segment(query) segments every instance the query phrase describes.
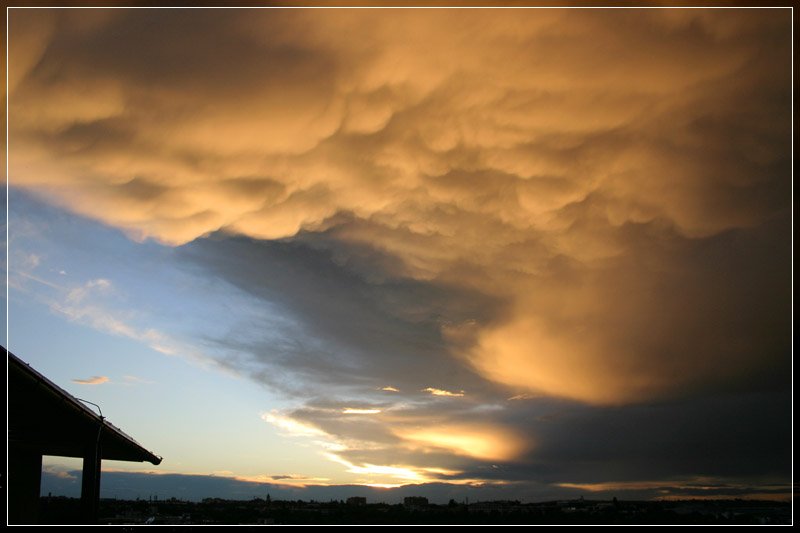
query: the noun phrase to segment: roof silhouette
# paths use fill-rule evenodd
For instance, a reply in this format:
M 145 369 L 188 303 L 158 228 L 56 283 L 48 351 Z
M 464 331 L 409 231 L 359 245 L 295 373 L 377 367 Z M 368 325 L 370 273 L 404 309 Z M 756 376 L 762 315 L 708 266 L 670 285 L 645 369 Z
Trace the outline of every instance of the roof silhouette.
M 8 473 L 9 517 L 11 523 L 36 523 L 38 518 L 38 503 L 41 479 L 42 455 L 84 458 L 81 497 L 81 519 L 89 524 L 95 521 L 100 490 L 101 463 L 102 459 L 160 464 L 163 458 L 151 452 L 83 403 L 40 373 L 3 347 L 7 354 L 8 370 L 7 409 L 9 469 Z
M 87 437 L 96 440 L 99 430 L 102 443 L 102 459 L 152 463 L 157 466 L 163 459 L 149 451 L 124 432 L 13 354 L 8 351 L 8 424 L 10 442 L 22 441 L 38 447 L 44 455 L 83 457 Z

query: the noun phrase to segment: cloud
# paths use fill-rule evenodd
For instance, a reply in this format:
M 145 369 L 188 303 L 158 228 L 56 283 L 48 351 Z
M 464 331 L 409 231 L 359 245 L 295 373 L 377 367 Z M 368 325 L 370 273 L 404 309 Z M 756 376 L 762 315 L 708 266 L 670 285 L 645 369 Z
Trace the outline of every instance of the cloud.
M 477 391 L 487 387 L 485 381 L 461 361 L 452 357 L 441 333 L 441 321 L 485 316 L 493 304 L 489 298 L 459 286 L 434 287 L 425 282 L 387 277 L 376 266 L 384 260 L 366 251 L 363 256 L 344 249 L 326 250 L 320 236 L 313 236 L 320 244 L 314 246 L 301 242 L 270 242 L 216 235 L 180 248 L 177 253 L 183 260 L 200 265 L 271 307 L 278 309 L 285 320 L 279 325 L 266 327 L 256 324 L 257 334 L 209 340 L 240 354 L 231 364 L 270 386 L 299 397 L 340 393 L 375 394 L 390 378 L 396 389 L 418 392 L 428 384 L 420 381 L 419 368 L 434 367 L 436 383 L 444 389 Z M 369 279 L 366 272 L 381 274 L 383 278 Z M 340 250 L 348 255 L 335 256 Z
M 403 439 L 434 448 L 441 448 L 455 453 L 486 460 L 504 461 L 516 458 L 519 454 L 520 443 L 513 435 L 506 431 L 498 433 L 498 428 L 463 425 L 420 429 L 400 430 L 398 433 Z
M 386 488 L 351 485 L 318 485 L 294 486 L 278 481 L 241 479 L 223 476 L 149 473 L 104 470 L 103 497 L 133 500 L 154 492 L 183 500 L 196 501 L 211 497 L 245 500 L 265 497 L 267 493 L 273 501 L 280 500 L 328 501 L 345 499 L 351 496 L 367 497 L 368 503 L 402 503 L 404 498 L 410 496 L 425 496 L 434 504 L 445 504 L 452 499 L 462 503 L 467 499 L 471 502 L 506 500 L 519 500 L 525 502 L 537 502 L 561 499 L 576 499 L 580 496 L 587 496 L 587 488 L 560 487 L 531 481 L 523 485 L 486 484 L 460 485 L 433 483 Z M 663 499 L 668 495 L 685 498 L 746 498 L 753 497 L 772 500 L 787 500 L 791 492 L 789 485 L 771 486 L 747 485 L 739 480 L 721 479 L 715 480 L 705 479 L 702 488 L 691 488 L 692 480 L 680 480 L 675 483 L 666 482 L 639 488 L 609 487 L 609 491 L 591 492 L 590 500 L 609 500 L 615 496 L 620 500 Z M 49 467 L 43 471 L 42 492 L 79 498 L 80 484 L 74 482 L 81 472 L 64 470 L 57 472 Z
M 464 391 L 457 392 L 453 392 L 435 388 L 429 387 L 424 389 L 423 388 L 423 392 L 427 392 L 434 396 L 455 397 L 464 397 Z
M 417 484 L 443 480 L 458 484 L 492 482 L 502 482 L 498 479 L 488 479 L 476 471 L 476 462 L 511 460 L 520 456 L 527 446 L 522 437 L 513 430 L 478 414 L 472 422 L 462 422 L 443 425 L 446 415 L 435 410 L 394 405 L 381 411 L 377 409 L 358 409 L 360 413 L 370 411 L 369 416 L 352 416 L 352 410 L 336 408 L 332 405 L 303 406 L 290 412 L 273 412 L 264 414 L 263 419 L 284 431 L 287 436 L 308 439 L 309 444 L 316 446 L 322 457 L 345 467 L 346 472 L 359 475 L 357 481 L 366 485 L 387 487 L 411 483 Z
M 42 468 L 42 472 L 45 477 L 51 476 L 62 481 L 69 481 L 73 482 L 78 480 L 79 478 L 76 471 L 70 471 L 68 467 L 60 465 L 45 464 Z
M 791 347 L 791 19 L 786 10 L 400 10 L 273 10 L 245 11 L 93 10 L 91 16 L 70 11 L 16 10 L 10 13 L 10 183 L 60 206 L 122 229 L 135 240 L 151 239 L 176 248 L 176 257 L 242 290 L 283 318 L 279 325 L 254 322 L 248 332 L 200 339 L 231 355 L 218 362 L 298 401 L 295 409 L 263 415 L 283 431 L 325 443 L 320 448 L 370 483 L 396 483 L 403 475 L 452 480 L 525 477 L 584 484 L 619 470 L 658 480 L 670 471 L 691 476 L 706 468 L 729 476 L 748 469 L 744 456 L 775 476 L 785 464 L 785 450 L 762 435 L 785 435 Z M 109 287 L 85 285 L 56 310 L 72 318 L 170 351 L 172 346 L 86 303 Z M 482 435 L 512 435 L 524 445 L 481 444 Z M 740 394 L 771 414 L 762 420 L 739 400 Z M 742 429 L 734 414 L 744 409 L 753 428 Z M 347 408 L 380 411 L 366 416 L 344 416 Z
M 132 375 L 123 375 L 123 379 L 126 384 L 153 384 L 156 382 Z
M 381 11 L 283 11 L 225 12 L 101 11 L 84 20 L 71 12 L 12 12 L 10 126 L 15 148 L 10 183 L 143 238 L 179 245 L 221 229 L 259 239 L 295 239 L 304 232 L 322 237 L 339 261 L 352 261 L 351 253 L 369 254 L 381 264 L 358 265 L 362 274 L 465 288 L 502 303 L 502 313 L 483 318 L 448 317 L 442 329 L 454 338 L 470 339 L 462 354 L 482 376 L 504 385 L 596 403 L 639 401 L 670 394 L 697 381 L 714 381 L 721 366 L 741 377 L 753 371 L 744 354 L 770 337 L 788 339 L 786 325 L 778 320 L 750 333 L 732 325 L 746 321 L 739 306 L 691 345 L 693 322 L 673 312 L 707 300 L 704 312 L 725 308 L 727 294 L 743 292 L 718 274 L 723 263 L 704 262 L 702 249 L 739 231 L 761 240 L 763 231 L 777 235 L 772 247 L 786 239 L 788 209 L 789 135 L 789 20 L 784 12 L 649 11 L 587 11 L 404 11 L 389 19 Z M 736 282 L 761 279 L 762 270 L 778 268 L 780 250 L 770 247 L 763 269 L 737 256 L 728 268 Z M 770 285 L 758 299 L 784 305 Z M 724 346 L 714 342 L 734 331 L 743 337 Z M 718 281 L 695 298 L 705 274 Z M 688 275 L 692 260 L 702 268 L 699 275 Z M 684 354 L 703 352 L 703 365 Z
M 41 261 L 41 257 L 35 254 L 28 254 L 22 258 L 22 263 L 21 268 L 25 270 L 32 270 L 36 269 L 39 265 Z
M 313 477 L 294 474 L 279 474 L 281 475 L 259 476 L 234 476 L 239 481 L 257 483 L 268 483 L 277 487 L 293 487 L 302 488 L 314 485 L 326 485 L 330 483 L 330 479 L 322 477 Z
M 528 394 L 518 394 L 508 398 L 509 401 L 524 400 L 528 400 L 533 399 L 537 397 L 536 395 Z
M 78 384 L 85 385 L 97 385 L 109 382 L 109 378 L 105 376 L 95 376 L 85 379 L 72 379 L 73 382 Z
M 299 422 L 291 418 L 281 414 L 276 411 L 262 414 L 262 419 L 285 431 L 287 435 L 294 436 L 324 436 L 325 432 L 313 426 Z
M 83 284 L 66 289 L 64 297 L 50 301 L 51 310 L 66 317 L 70 320 L 81 323 L 110 334 L 129 338 L 149 344 L 155 350 L 168 354 L 173 353 L 172 349 L 167 346 L 168 342 L 166 335 L 153 328 L 141 329 L 129 324 L 130 320 L 126 320 L 125 312 L 116 311 L 110 308 L 107 303 L 107 297 L 113 294 L 113 285 L 108 279 L 92 279 Z
M 45 284 L 56 290 L 55 295 L 43 298 L 52 312 L 65 317 L 69 320 L 112 335 L 128 338 L 145 344 L 154 350 L 165 355 L 180 356 L 197 364 L 208 366 L 219 366 L 216 360 L 210 358 L 197 348 L 184 342 L 179 341 L 164 332 L 152 327 L 140 327 L 136 324 L 141 320 L 135 311 L 122 308 L 119 304 L 120 295 L 111 281 L 104 278 L 91 279 L 79 285 L 73 285 L 64 287 L 50 283 L 20 272 L 23 276 Z M 126 381 L 133 382 L 137 379 L 127 375 Z

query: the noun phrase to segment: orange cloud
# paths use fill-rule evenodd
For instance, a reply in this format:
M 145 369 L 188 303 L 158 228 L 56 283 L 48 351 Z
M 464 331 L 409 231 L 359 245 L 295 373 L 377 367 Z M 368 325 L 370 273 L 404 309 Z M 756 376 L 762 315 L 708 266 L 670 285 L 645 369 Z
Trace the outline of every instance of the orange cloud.
M 365 247 L 393 258 L 386 275 L 468 288 L 503 303 L 503 312 L 490 320 L 440 324 L 453 350 L 483 376 L 507 387 L 598 404 L 636 402 L 670 395 L 700 383 L 749 375 L 757 364 L 751 354 L 782 325 L 746 318 L 755 301 L 730 299 L 737 286 L 721 286 L 720 265 L 738 261 L 745 285 L 759 270 L 735 255 L 704 266 L 695 246 L 736 231 L 755 231 L 789 212 L 790 152 L 790 17 L 788 12 L 747 10 L 405 10 L 391 15 L 379 10 L 287 10 L 192 12 L 192 25 L 164 11 L 99 11 L 86 19 L 71 12 L 41 9 L 10 11 L 9 79 L 10 183 L 70 210 L 125 230 L 132 238 L 181 245 L 219 230 L 267 240 L 324 232 L 343 247 Z M 697 330 L 694 319 L 716 316 L 709 328 Z M 102 326 L 132 337 L 116 323 Z M 150 27 L 147 40 L 131 29 Z M 768 298 L 786 288 L 767 287 Z M 754 324 L 747 334 L 737 325 Z
M 109 378 L 105 376 L 95 376 L 85 379 L 73 379 L 72 381 L 75 383 L 85 385 L 97 385 L 109 382 Z
M 141 236 L 178 244 L 223 227 L 265 238 L 287 237 L 344 209 L 365 216 L 382 215 L 405 223 L 410 200 L 454 204 L 498 218 L 516 228 L 531 229 L 548 224 L 541 218 L 601 187 L 618 191 L 621 203 L 615 214 L 619 221 L 649 219 L 666 214 L 692 233 L 705 234 L 748 221 L 728 210 L 697 211 L 695 174 L 705 171 L 701 162 L 679 161 L 688 166 L 678 182 L 657 170 L 664 154 L 643 145 L 597 151 L 591 162 L 571 161 L 567 152 L 589 136 L 629 128 L 660 135 L 664 123 L 643 121 L 643 111 L 681 113 L 691 120 L 693 88 L 736 72 L 755 54 L 754 45 L 721 28 L 746 27 L 739 14 L 619 15 L 638 19 L 637 29 L 620 34 L 617 20 L 602 12 L 448 12 L 410 11 L 394 14 L 390 23 L 384 14 L 306 11 L 295 13 L 249 13 L 247 17 L 230 17 L 233 30 L 247 34 L 269 68 L 259 74 L 244 57 L 234 61 L 210 41 L 204 69 L 186 64 L 180 33 L 154 33 L 145 48 L 159 45 L 159 63 L 146 66 L 135 52 L 112 58 L 94 48 L 108 30 L 154 14 L 99 17 L 92 24 L 78 23 L 70 13 L 12 11 L 10 73 L 12 80 L 10 126 L 16 140 L 12 177 L 15 186 L 50 186 L 52 199 Z M 472 195 L 458 183 L 439 179 L 453 172 L 481 170 L 519 177 L 506 198 Z M 278 184 L 279 189 L 247 195 L 233 193 L 235 179 Z M 685 39 L 680 33 L 695 22 L 723 40 Z M 205 68 L 224 68 L 232 84 L 207 78 Z M 774 17 L 749 17 L 752 28 L 776 28 Z M 652 175 L 633 187 L 623 176 L 644 170 Z M 152 70 L 175 64 L 172 75 L 158 80 Z M 480 155 L 471 169 L 458 148 Z M 57 66 L 69 73 L 56 82 L 46 73 Z M 766 147 L 747 147 L 767 159 L 778 157 Z M 280 27 L 303 27 L 303 33 L 263 31 Z M 64 31 L 38 22 L 60 18 Z M 283 56 L 287 46 L 298 51 L 290 64 Z M 48 42 L 70 44 L 69 52 L 46 46 Z M 362 154 L 370 142 L 367 161 L 354 157 L 354 150 Z M 417 143 L 406 142 L 401 132 L 414 133 Z M 601 43 L 607 50 L 603 60 L 594 52 Z M 576 173 L 575 163 L 592 165 Z M 197 16 L 199 27 L 213 22 Z M 663 192 L 656 206 L 649 198 Z
M 427 392 L 434 396 L 457 397 L 464 397 L 464 391 L 454 392 L 448 391 L 446 390 L 429 387 L 424 389 L 423 388 L 423 392 Z
M 391 415 L 384 414 L 379 417 L 342 417 L 343 411 L 307 408 L 293 413 L 270 412 L 263 415 L 264 420 L 283 430 L 286 436 L 311 438 L 323 457 L 344 467 L 346 472 L 360 476 L 354 481 L 359 484 L 388 487 L 442 481 L 458 484 L 493 482 L 464 475 L 464 471 L 474 460 L 500 462 L 515 460 L 529 448 L 529 444 L 513 430 L 503 425 L 485 422 L 468 424 L 456 423 L 424 411 L 419 413 L 399 411 Z
M 381 409 L 374 409 L 352 408 L 346 408 L 342 410 L 342 414 L 376 414 L 381 413 Z
M 320 437 L 328 436 L 326 432 L 309 424 L 304 423 L 274 410 L 270 412 L 262 414 L 262 419 L 284 431 L 291 436 Z
M 447 425 L 427 428 L 404 428 L 396 429 L 394 433 L 411 444 L 444 449 L 457 454 L 485 460 L 506 461 L 516 458 L 527 446 L 522 439 L 509 430 L 496 426 Z

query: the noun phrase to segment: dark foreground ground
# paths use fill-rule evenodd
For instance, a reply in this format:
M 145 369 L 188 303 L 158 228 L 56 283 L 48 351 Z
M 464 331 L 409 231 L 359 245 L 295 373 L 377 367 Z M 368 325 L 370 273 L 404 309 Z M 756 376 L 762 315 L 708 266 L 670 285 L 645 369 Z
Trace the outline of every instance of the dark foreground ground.
M 694 500 L 661 502 L 574 500 L 524 504 L 512 501 L 482 502 L 468 504 L 452 502 L 447 505 L 419 504 L 410 505 L 377 503 L 280 501 L 257 499 L 246 501 L 207 499 L 200 502 L 187 502 L 174 499 L 157 501 L 140 500 L 134 501 L 102 499 L 99 508 L 99 524 L 130 525 L 158 524 L 177 525 L 249 524 L 255 525 L 278 524 L 791 524 L 791 506 L 786 502 L 731 500 Z M 79 500 L 65 497 L 41 497 L 40 522 L 46 524 L 73 524 L 78 522 Z

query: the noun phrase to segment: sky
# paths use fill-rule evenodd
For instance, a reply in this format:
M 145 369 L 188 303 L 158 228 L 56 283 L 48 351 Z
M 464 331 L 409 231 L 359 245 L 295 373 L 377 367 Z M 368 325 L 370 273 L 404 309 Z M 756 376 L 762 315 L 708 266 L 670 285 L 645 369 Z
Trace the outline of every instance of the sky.
M 789 9 L 407 9 L 14 9 L 8 12 L 8 349 L 75 396 L 99 404 L 107 418 L 164 459 L 161 465 L 105 461 L 106 478 L 203 484 L 206 497 L 233 494 L 235 485 L 347 497 L 353 490 L 402 488 L 444 498 L 476 491 L 509 499 L 543 499 L 576 494 L 668 498 L 688 495 L 789 498 L 791 493 L 792 247 L 792 29 Z M 76 461 L 47 457 L 43 492 L 75 479 Z

